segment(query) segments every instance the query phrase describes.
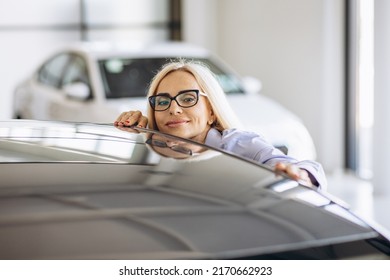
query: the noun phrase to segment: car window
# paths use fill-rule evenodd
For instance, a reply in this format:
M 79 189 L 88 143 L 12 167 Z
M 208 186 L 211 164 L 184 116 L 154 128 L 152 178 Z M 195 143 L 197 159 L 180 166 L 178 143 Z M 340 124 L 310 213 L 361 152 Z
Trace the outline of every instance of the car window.
M 160 63 L 153 59 L 129 59 L 115 58 L 113 59 L 103 60 L 99 62 L 101 73 L 106 95 L 107 98 L 139 97 L 145 96 L 148 83 L 149 83 Z
M 112 59 L 99 60 L 99 66 L 106 95 L 107 98 L 140 97 L 144 97 L 147 93 L 148 85 L 153 77 L 162 66 L 174 58 L 139 58 L 135 59 L 121 58 L 112 58 Z M 243 93 L 243 87 L 238 78 L 234 75 L 226 72 L 207 59 L 197 59 L 208 65 L 211 70 L 215 73 L 226 94 L 235 93 Z
M 59 88 L 61 83 L 61 79 L 65 68 L 70 58 L 70 54 L 61 54 L 56 56 L 44 64 L 41 68 L 38 73 L 38 80 L 42 83 L 51 86 Z
M 229 94 L 244 93 L 243 85 L 241 83 L 239 79 L 236 75 L 233 74 L 223 70 L 210 60 L 208 59 L 196 59 L 206 64 L 215 75 L 221 86 L 226 94 Z
M 81 57 L 77 55 L 72 55 L 70 61 L 67 66 L 62 79 L 61 84 L 62 87 L 66 85 L 74 83 L 81 82 L 85 84 L 91 89 L 87 67 L 86 61 Z M 91 91 L 91 93 L 89 97 L 90 100 L 93 96 Z
M 89 80 L 85 61 L 82 57 L 74 55 L 73 54 L 72 58 L 69 63 L 63 76 L 62 85 L 62 86 L 65 85 L 77 82 L 81 82 L 85 83 L 89 85 Z

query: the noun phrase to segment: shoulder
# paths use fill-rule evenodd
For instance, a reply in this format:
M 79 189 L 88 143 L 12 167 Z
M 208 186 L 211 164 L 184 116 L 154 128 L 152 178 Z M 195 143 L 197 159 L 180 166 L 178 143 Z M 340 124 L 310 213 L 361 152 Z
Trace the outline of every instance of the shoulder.
M 264 145 L 268 144 L 264 137 L 263 136 L 259 134 L 254 132 L 236 129 L 227 129 L 229 130 L 224 130 L 222 133 L 222 142 L 230 146 L 233 145 L 239 145 L 249 147 L 255 144 L 256 146 L 260 144 Z
M 246 139 L 259 138 L 264 139 L 264 137 L 254 132 L 237 129 L 233 128 L 234 129 L 227 129 L 223 131 L 222 132 L 222 138 L 229 138 Z
M 221 131 L 218 130 L 214 128 L 211 128 L 208 133 L 205 140 L 206 144 L 207 144 L 224 141 L 228 139 L 247 138 L 256 137 L 257 135 L 251 132 L 244 131 L 233 128 L 234 129 L 228 129 Z
M 258 134 L 253 132 L 236 129 L 235 128 L 231 129 L 226 129 L 221 132 L 213 128 L 211 128 L 207 136 L 205 143 L 211 146 L 220 148 L 228 150 L 232 150 L 238 146 L 250 148 L 249 147 L 256 143 L 257 145 L 260 143 L 267 145 L 267 143 L 264 138 L 264 137 Z

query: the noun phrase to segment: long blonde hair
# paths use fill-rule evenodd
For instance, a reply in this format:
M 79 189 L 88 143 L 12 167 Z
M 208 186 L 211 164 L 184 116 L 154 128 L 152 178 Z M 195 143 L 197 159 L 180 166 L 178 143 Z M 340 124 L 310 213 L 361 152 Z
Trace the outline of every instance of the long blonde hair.
M 242 127 L 240 123 L 229 103 L 223 90 L 213 72 L 204 64 L 198 61 L 179 59 L 180 60 L 170 62 L 164 65 L 159 72 L 155 75 L 150 84 L 147 96 L 152 96 L 156 94 L 156 91 L 161 81 L 170 73 L 174 71 L 185 71 L 193 75 L 199 85 L 201 90 L 206 93 L 216 119 L 213 126 L 220 131 L 231 128 L 237 128 Z M 149 121 L 149 128 L 158 130 L 155 120 L 154 110 L 152 109 L 149 104 L 147 113 Z

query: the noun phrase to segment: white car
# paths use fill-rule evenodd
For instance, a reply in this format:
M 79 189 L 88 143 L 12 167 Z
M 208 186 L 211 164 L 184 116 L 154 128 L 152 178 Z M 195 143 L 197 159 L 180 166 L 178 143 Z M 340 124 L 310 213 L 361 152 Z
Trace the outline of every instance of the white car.
M 121 112 L 135 109 L 146 112 L 147 101 L 145 97 L 150 80 L 162 65 L 177 57 L 195 59 L 206 63 L 217 76 L 234 110 L 247 130 L 253 131 L 262 135 L 275 146 L 280 148 L 290 155 L 298 159 L 315 159 L 316 153 L 312 138 L 299 118 L 276 102 L 260 94 L 261 82 L 253 78 L 241 78 L 220 59 L 214 56 L 206 49 L 184 43 L 174 42 L 162 42 L 149 45 L 94 42 L 84 42 L 70 45 L 51 56 L 27 79 L 19 85 L 14 92 L 13 113 L 14 118 L 46 120 L 61 120 L 66 121 L 112 123 Z

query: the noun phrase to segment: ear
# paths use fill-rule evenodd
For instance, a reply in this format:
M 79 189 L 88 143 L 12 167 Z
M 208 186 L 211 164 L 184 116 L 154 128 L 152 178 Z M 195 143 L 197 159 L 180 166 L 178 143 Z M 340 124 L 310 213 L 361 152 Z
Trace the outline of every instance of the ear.
M 216 117 L 213 111 L 214 110 L 210 110 L 210 114 L 208 122 L 208 125 L 212 125 L 216 120 Z

